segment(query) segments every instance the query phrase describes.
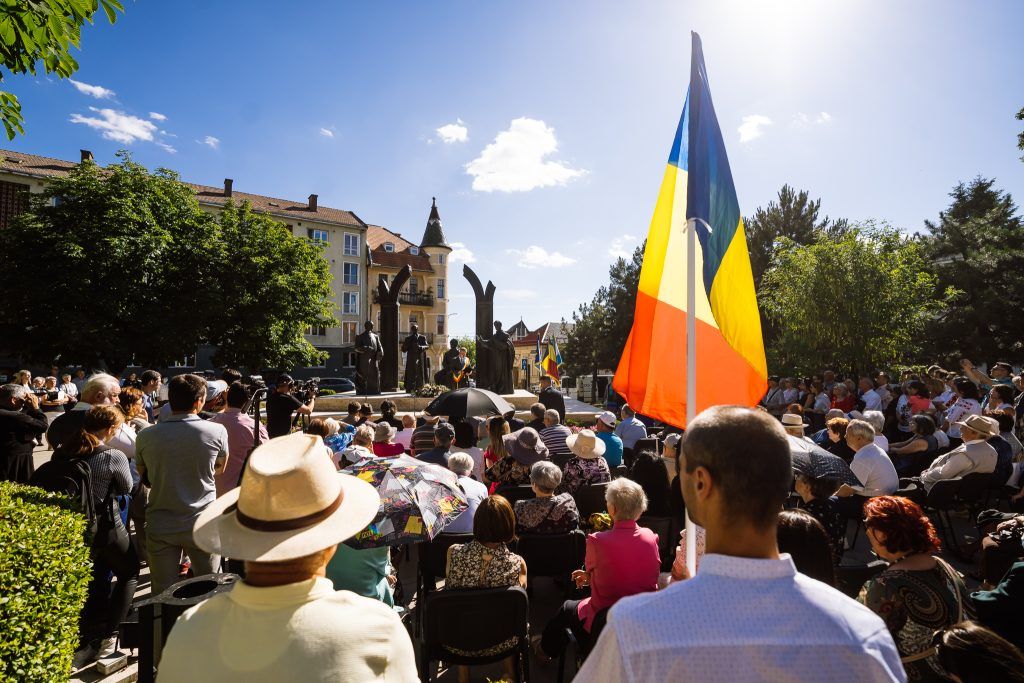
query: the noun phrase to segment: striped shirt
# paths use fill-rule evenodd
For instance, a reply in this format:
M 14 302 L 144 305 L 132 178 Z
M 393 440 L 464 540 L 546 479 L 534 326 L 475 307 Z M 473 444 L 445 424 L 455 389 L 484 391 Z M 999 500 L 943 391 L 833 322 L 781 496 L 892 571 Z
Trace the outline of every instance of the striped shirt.
M 571 456 L 571 452 L 565 440 L 571 435 L 571 430 L 563 424 L 556 424 L 541 430 L 539 434 L 544 444 L 548 449 L 551 459 L 555 460 L 557 456 Z

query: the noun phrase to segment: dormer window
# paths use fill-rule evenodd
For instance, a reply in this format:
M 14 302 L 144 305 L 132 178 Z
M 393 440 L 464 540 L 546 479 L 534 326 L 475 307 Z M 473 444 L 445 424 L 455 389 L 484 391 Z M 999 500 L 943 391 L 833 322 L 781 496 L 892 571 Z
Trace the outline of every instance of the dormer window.
M 415 246 L 411 246 L 409 249 L 410 254 L 413 255 L 419 255 L 419 247 Z
M 385 252 L 393 252 L 395 251 L 395 247 L 394 243 L 390 242 L 386 242 L 383 244 L 383 248 Z

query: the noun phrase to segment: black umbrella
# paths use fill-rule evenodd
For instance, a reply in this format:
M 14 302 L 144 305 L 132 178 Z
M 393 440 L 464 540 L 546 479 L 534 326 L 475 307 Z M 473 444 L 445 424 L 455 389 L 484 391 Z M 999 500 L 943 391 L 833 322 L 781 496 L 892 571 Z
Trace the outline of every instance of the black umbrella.
M 830 479 L 853 486 L 858 486 L 862 485 L 845 461 L 839 457 L 810 442 L 793 437 L 789 437 L 793 467 L 796 472 L 817 479 Z
M 463 388 L 442 394 L 434 399 L 424 410 L 434 416 L 440 415 L 452 418 L 491 415 L 501 415 L 515 410 L 514 406 L 497 394 L 487 390 L 475 388 Z

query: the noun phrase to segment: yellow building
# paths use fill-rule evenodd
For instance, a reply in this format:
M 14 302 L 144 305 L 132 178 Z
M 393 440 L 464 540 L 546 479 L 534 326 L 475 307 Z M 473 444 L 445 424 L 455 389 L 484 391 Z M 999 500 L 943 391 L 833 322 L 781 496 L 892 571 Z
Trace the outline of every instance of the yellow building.
M 411 324 L 416 323 L 430 346 L 427 352 L 432 374 L 438 370 L 442 356 L 448 348 L 448 259 L 452 250 L 446 241 L 435 200 L 432 205 L 423 237 L 417 244 L 382 226 L 368 225 L 366 234 L 370 288 L 367 308 L 369 318 L 380 332 L 380 306 L 377 300 L 376 287 L 381 278 L 391 281 L 398 272 L 407 265 L 412 269 L 412 276 L 399 295 L 400 310 L 399 339 L 408 336 Z M 404 371 L 404 356 L 402 356 L 400 374 Z

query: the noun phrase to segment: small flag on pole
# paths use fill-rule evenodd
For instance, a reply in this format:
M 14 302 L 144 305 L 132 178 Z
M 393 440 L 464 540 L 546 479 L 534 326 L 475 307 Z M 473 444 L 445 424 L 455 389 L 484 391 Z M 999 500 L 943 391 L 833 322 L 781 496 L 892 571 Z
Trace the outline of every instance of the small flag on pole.
M 687 98 L 673 143 L 648 234 L 637 295 L 633 325 L 614 378 L 614 387 L 636 411 L 682 428 L 700 411 L 715 404 L 756 404 L 766 389 L 767 371 L 758 309 L 744 227 L 722 136 L 715 114 L 699 36 L 692 33 L 691 77 Z M 687 327 L 695 332 L 690 340 Z
M 546 345 L 545 354 L 541 362 L 541 366 L 542 372 L 550 377 L 556 385 L 560 385 L 560 379 L 559 366 L 563 363 L 555 340 L 549 340 Z

